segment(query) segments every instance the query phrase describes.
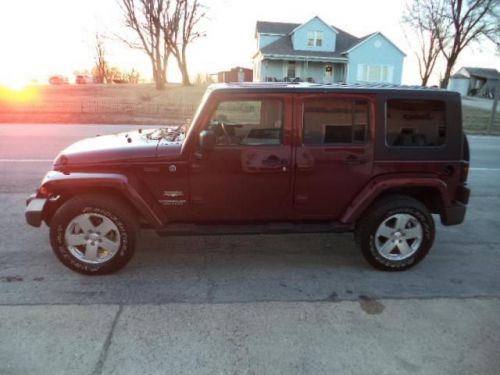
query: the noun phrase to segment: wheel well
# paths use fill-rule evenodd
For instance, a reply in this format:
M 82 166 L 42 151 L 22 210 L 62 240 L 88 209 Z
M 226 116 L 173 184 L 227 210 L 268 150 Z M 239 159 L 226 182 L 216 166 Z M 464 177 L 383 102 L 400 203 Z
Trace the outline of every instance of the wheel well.
M 134 212 L 137 216 L 141 225 L 145 224 L 146 222 L 140 213 L 133 204 L 131 204 L 125 195 L 120 190 L 111 188 L 105 188 L 92 187 L 88 188 L 80 188 L 68 190 L 62 190 L 55 193 L 57 199 L 49 200 L 43 211 L 43 219 L 49 227 L 53 216 L 59 207 L 69 200 L 80 195 L 95 194 L 110 195 L 116 198 L 118 198 Z
M 397 188 L 392 188 L 385 191 L 376 198 L 373 203 L 377 201 L 390 195 L 404 195 L 409 196 L 419 201 L 424 204 L 431 214 L 441 214 L 443 208 L 443 204 L 440 192 L 436 189 L 431 187 L 399 187 Z

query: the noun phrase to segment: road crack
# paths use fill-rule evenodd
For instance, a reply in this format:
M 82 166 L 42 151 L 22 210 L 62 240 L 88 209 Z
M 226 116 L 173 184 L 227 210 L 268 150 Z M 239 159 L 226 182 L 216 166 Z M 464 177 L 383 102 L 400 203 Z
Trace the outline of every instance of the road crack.
M 112 340 L 117 322 L 118 321 L 123 309 L 123 305 L 119 305 L 119 308 L 115 316 L 105 341 L 98 360 L 92 373 L 92 375 L 101 375 L 104 364 L 107 358 L 108 353 Z

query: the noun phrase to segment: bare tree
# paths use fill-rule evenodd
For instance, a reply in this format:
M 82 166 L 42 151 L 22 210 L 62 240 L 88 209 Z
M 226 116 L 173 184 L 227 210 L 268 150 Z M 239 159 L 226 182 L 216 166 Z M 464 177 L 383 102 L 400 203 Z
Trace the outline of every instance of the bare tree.
M 484 40 L 489 39 L 498 45 L 500 38 L 500 0 L 444 0 L 445 3 L 443 19 L 441 24 L 435 23 L 435 28 L 438 34 L 438 40 L 440 49 L 446 61 L 446 67 L 444 75 L 441 81 L 441 87 L 446 88 L 448 84 L 451 73 L 461 52 L 472 43 Z M 449 28 L 450 33 L 445 33 L 446 28 Z M 433 0 L 437 2 L 441 0 Z
M 95 65 L 93 71 L 93 75 L 96 83 L 104 83 L 107 75 L 108 64 L 106 60 L 106 53 L 103 39 L 102 34 L 96 33 L 95 40 L 96 44 L 95 45 Z
M 132 48 L 137 48 L 143 50 L 148 56 L 151 62 L 153 72 L 153 76 L 157 89 L 164 89 L 167 81 L 167 68 L 170 51 L 163 33 L 166 27 L 165 22 L 170 4 L 170 0 L 121 0 L 122 9 L 125 19 L 126 26 L 133 30 L 139 39 L 139 43 L 134 43 L 122 38 L 121 39 Z
M 189 76 L 187 59 L 186 54 L 187 48 L 192 42 L 198 38 L 205 36 L 205 33 L 198 30 L 200 22 L 206 15 L 201 4 L 196 0 L 175 0 L 175 5 L 171 12 L 167 12 L 167 16 L 165 24 L 165 40 L 170 50 L 176 59 L 182 76 L 182 81 L 183 85 L 191 85 Z
M 422 86 L 427 86 L 429 79 L 433 72 L 440 53 L 440 47 L 438 37 L 438 32 L 435 27 L 436 24 L 441 25 L 442 29 L 439 34 L 445 36 L 449 30 L 442 23 L 443 13 L 443 2 L 432 0 L 415 0 L 407 4 L 402 17 L 402 22 L 416 38 L 417 42 L 414 52 L 417 57 L 420 77 Z M 412 41 L 405 29 L 405 36 L 412 45 Z

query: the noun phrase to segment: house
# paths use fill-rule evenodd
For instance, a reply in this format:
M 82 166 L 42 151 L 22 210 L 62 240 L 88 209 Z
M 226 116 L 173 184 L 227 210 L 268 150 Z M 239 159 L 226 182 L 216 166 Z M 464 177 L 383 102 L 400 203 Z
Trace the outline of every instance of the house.
M 302 24 L 257 21 L 255 35 L 258 51 L 253 57 L 254 67 L 254 81 L 260 82 L 269 81 L 305 81 L 323 83 L 334 83 L 381 82 L 400 85 L 405 54 L 392 42 L 381 33 L 377 32 L 358 38 L 336 27 L 329 25 L 317 16 Z
M 495 89 L 500 81 L 500 73 L 495 69 L 481 68 L 467 67 L 463 67 L 450 77 L 447 89 L 453 91 L 459 92 L 463 96 L 478 96 L 492 98 L 494 97 Z
M 239 67 L 235 67 L 228 71 L 222 71 L 217 73 L 217 82 L 221 83 L 228 82 L 252 82 L 253 78 L 253 73 L 252 69 L 241 67 L 237 66 Z

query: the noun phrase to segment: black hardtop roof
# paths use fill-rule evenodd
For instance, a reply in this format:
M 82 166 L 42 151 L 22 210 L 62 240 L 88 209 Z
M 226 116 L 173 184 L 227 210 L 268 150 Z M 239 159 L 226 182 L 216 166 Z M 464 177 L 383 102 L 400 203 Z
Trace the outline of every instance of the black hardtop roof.
M 233 83 L 213 84 L 209 86 L 209 90 L 216 92 L 232 91 L 243 92 L 292 92 L 301 93 L 311 92 L 364 93 L 407 94 L 412 93 L 424 95 L 454 96 L 458 96 L 459 93 L 442 89 L 429 87 L 400 85 L 379 83 L 337 84 L 296 83 L 276 82 L 255 83 L 251 82 L 243 82 L 241 83 Z

